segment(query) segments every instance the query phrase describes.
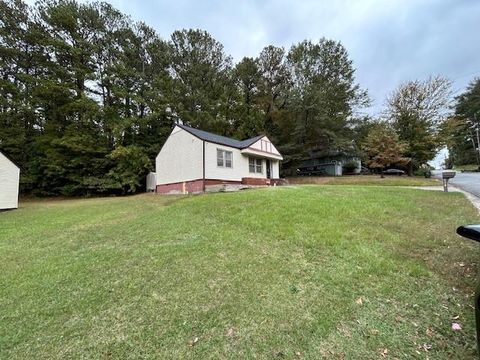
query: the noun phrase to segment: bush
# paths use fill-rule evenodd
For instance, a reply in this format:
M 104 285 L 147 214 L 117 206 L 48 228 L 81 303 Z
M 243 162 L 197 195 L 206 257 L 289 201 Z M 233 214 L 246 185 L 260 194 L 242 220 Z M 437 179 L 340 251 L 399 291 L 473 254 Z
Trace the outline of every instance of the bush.
M 428 168 L 421 168 L 417 170 L 414 173 L 415 176 L 424 176 L 426 178 L 431 178 L 432 174 L 430 169 Z

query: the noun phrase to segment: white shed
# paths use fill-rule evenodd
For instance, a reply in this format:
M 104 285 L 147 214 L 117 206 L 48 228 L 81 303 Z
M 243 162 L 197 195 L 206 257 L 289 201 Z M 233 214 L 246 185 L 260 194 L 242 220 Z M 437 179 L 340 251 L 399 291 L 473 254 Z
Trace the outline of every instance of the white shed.
M 20 175 L 20 169 L 9 159 L 5 155 L 0 152 L 0 210 L 13 209 L 18 208 L 19 181 Z

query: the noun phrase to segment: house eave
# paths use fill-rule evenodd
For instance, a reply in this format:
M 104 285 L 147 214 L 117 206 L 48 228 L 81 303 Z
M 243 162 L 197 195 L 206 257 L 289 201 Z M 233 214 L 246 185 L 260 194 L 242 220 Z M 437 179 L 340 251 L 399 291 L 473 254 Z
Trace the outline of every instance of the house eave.
M 246 148 L 241 150 L 241 153 L 246 155 L 250 155 L 257 156 L 270 159 L 279 160 L 283 160 L 283 158 L 281 155 L 256 149 L 252 148 Z

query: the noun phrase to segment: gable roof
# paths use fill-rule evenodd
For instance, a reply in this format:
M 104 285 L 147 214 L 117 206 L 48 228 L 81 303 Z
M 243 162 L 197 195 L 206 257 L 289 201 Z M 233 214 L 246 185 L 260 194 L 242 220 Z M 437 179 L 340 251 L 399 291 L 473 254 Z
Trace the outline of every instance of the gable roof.
M 2 152 L 0 150 L 0 155 L 1 155 L 5 158 L 11 163 L 15 166 L 20 169 L 20 167 L 8 156 Z
M 181 124 L 175 124 L 177 126 L 193 135 L 198 138 L 205 141 L 221 145 L 223 145 L 239 149 L 243 149 L 248 147 L 256 142 L 266 135 L 260 135 L 256 137 L 244 140 L 239 140 L 215 134 L 209 132 L 194 128 Z

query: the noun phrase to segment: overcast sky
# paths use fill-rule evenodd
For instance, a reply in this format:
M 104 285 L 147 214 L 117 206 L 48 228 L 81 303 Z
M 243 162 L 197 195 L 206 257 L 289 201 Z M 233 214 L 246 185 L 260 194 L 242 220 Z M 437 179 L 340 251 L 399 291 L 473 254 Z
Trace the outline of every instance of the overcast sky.
M 143 21 L 157 30 L 164 39 L 168 39 L 174 30 L 186 28 L 198 28 L 206 30 L 224 45 L 226 51 L 237 62 L 244 56 L 256 57 L 262 48 L 270 44 L 287 48 L 304 39 L 318 40 L 322 36 L 342 42 L 347 49 L 357 70 L 357 79 L 361 86 L 368 90 L 373 103 L 367 113 L 374 114 L 381 110 L 386 97 L 400 82 L 416 78 L 421 79 L 438 74 L 448 77 L 453 81 L 453 90 L 458 93 L 476 76 L 480 76 L 480 0 L 300 0 L 296 1 L 276 0 L 213 0 L 207 1 L 185 0 L 162 1 L 154 0 L 106 0 L 111 4 L 134 19 Z M 27 0 L 31 5 L 36 0 Z
M 368 113 L 377 113 L 384 103 L 385 98 L 400 82 L 416 78 L 424 78 L 431 74 L 442 74 L 454 81 L 453 91 L 461 91 L 474 76 L 480 76 L 480 0 L 320 0 L 302 1 L 222 0 L 206 1 L 184 0 L 165 1 L 151 0 L 107 0 L 113 5 L 136 20 L 141 20 L 156 29 L 163 38 L 168 39 L 173 30 L 185 28 L 198 28 L 206 30 L 224 45 L 226 51 L 237 62 L 244 56 L 257 56 L 264 46 L 271 44 L 288 48 L 293 44 L 304 39 L 317 40 L 323 36 L 342 42 L 347 49 L 357 70 L 357 79 L 361 86 L 368 90 L 374 104 Z

